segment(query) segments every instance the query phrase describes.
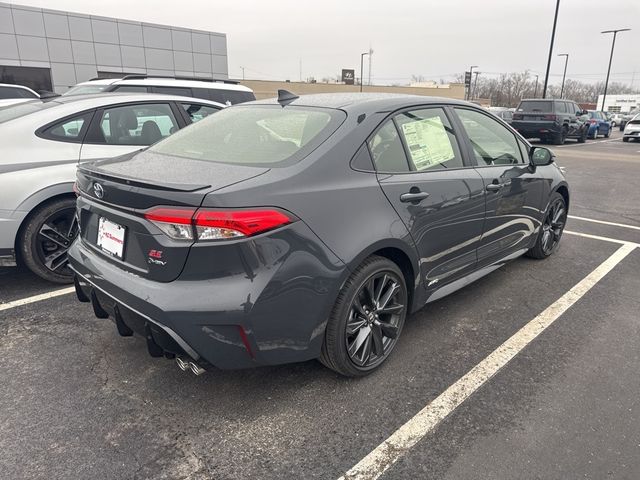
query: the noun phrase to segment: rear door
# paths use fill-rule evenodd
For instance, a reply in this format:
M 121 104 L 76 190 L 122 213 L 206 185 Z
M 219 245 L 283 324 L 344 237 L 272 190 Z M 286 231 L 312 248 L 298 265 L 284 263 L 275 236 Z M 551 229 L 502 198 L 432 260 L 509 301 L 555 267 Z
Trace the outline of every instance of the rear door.
M 432 290 L 457 279 L 472 271 L 476 265 L 476 251 L 481 237 L 485 211 L 482 178 L 470 164 L 465 163 L 455 131 L 444 107 L 425 107 L 401 112 L 386 121 L 369 140 L 368 144 L 382 189 L 413 237 L 420 258 L 421 276 L 428 290 Z
M 527 144 L 523 142 L 510 130 L 488 114 L 475 109 L 456 107 L 455 111 L 465 132 L 469 147 L 473 152 L 477 164 L 476 169 L 483 179 L 486 204 L 486 218 L 478 251 L 478 264 L 482 266 L 493 263 L 511 255 L 518 255 L 528 249 L 533 237 L 536 233 L 543 214 L 542 197 L 545 186 L 542 178 L 529 168 L 528 160 Z
M 85 161 L 102 158 L 110 158 L 140 150 L 167 137 L 186 124 L 185 120 L 172 102 L 140 102 L 112 106 L 99 109 L 95 115 L 82 145 L 80 160 Z

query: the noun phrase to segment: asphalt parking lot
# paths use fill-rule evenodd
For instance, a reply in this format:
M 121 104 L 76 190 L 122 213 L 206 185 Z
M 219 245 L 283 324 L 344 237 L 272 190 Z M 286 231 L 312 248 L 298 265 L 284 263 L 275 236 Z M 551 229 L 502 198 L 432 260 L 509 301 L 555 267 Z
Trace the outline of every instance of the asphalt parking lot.
M 359 381 L 340 377 L 315 362 L 242 371 L 211 371 L 199 377 L 179 370 L 173 361 L 149 358 L 142 338 L 120 338 L 112 322 L 95 318 L 90 308 L 68 293 L 21 305 L 20 300 L 58 290 L 22 269 L 0 269 L 0 476 L 4 478 L 181 479 L 297 478 L 472 479 L 640 478 L 640 315 L 640 247 L 640 142 L 623 143 L 617 129 L 611 138 L 553 147 L 573 189 L 569 222 L 558 253 L 546 261 L 519 259 L 464 289 L 426 307 L 412 316 L 394 353 L 382 369 Z

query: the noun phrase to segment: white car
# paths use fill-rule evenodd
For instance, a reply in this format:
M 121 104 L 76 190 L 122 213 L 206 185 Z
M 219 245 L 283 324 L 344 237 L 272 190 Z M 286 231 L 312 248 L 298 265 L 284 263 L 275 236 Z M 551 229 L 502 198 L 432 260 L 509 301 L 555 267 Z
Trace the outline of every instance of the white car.
M 199 80 L 142 75 L 128 75 L 122 78 L 96 79 L 78 84 L 63 94 L 64 96 L 82 94 L 110 92 L 160 93 L 206 99 L 229 105 L 255 100 L 256 98 L 252 90 L 236 81 L 230 80 Z
M 623 137 L 623 141 L 627 142 L 632 139 L 636 140 L 640 140 L 640 113 L 635 115 L 632 119 L 627 122 L 624 129 Z
M 45 279 L 61 283 L 72 282 L 72 274 L 67 267 L 66 252 L 76 234 L 74 182 L 77 162 L 119 156 L 138 151 L 203 118 L 224 108 L 222 104 L 206 100 L 155 94 L 117 93 L 60 97 L 44 101 L 37 100 L 0 109 L 0 143 L 2 150 L 0 161 L 0 266 L 16 265 L 16 253 L 33 272 Z
M 25 86 L 14 84 L 6 84 L 0 83 L 0 108 L 40 98 L 40 95 L 31 89 Z

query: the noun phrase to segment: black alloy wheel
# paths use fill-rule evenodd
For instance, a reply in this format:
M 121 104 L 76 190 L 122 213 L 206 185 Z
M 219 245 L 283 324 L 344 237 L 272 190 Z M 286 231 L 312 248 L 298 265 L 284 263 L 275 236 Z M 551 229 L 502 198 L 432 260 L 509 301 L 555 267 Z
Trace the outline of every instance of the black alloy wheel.
M 528 253 L 529 256 L 540 259 L 549 257 L 557 248 L 566 224 L 567 218 L 567 209 L 564 197 L 556 192 L 552 195 L 551 200 L 543 221 L 540 232 L 535 245 Z
M 73 272 L 69 269 L 67 253 L 78 232 L 78 225 L 76 216 L 75 199 L 69 198 L 62 198 L 45 205 L 34 212 L 28 221 L 23 231 L 21 247 L 23 260 L 30 269 L 43 279 L 58 283 L 70 283 L 73 279 Z
M 392 348 L 398 338 L 400 314 L 406 309 L 401 283 L 394 273 L 388 271 L 375 273 L 361 286 L 352 302 L 346 326 L 345 344 L 351 361 L 360 368 L 373 368 L 384 360 Z
M 346 376 L 364 376 L 380 366 L 389 356 L 398 341 L 408 309 L 408 298 L 405 278 L 397 265 L 387 258 L 372 256 L 356 269 L 345 284 L 339 295 L 328 323 L 320 360 L 328 367 Z

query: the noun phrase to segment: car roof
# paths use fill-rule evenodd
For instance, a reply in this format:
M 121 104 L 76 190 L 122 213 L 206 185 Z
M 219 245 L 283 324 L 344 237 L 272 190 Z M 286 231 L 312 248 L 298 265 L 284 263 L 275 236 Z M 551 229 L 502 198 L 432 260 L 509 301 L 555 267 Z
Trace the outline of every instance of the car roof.
M 75 86 L 82 85 L 130 85 L 155 86 L 180 87 L 239 91 L 252 92 L 252 90 L 246 86 L 233 83 L 227 83 L 223 80 L 218 81 L 214 80 L 199 80 L 181 79 L 157 77 L 150 76 L 146 78 L 123 78 L 95 79 L 79 83 Z
M 221 107 L 227 107 L 223 104 L 205 99 L 164 94 L 144 93 L 112 92 L 107 93 L 85 94 L 66 96 L 60 96 L 44 100 L 48 103 L 58 103 L 62 105 L 75 104 L 73 105 L 86 104 L 86 107 L 108 105 L 112 103 L 147 101 L 151 101 L 155 100 L 162 101 L 189 101 Z
M 367 111 L 371 112 L 382 111 L 390 111 L 414 105 L 442 104 L 468 105 L 478 106 L 467 102 L 449 98 L 415 95 L 384 93 L 326 93 L 320 94 L 302 95 L 288 104 L 295 106 L 320 107 L 347 110 Z M 277 98 L 266 99 L 243 103 L 237 106 L 258 105 L 278 105 Z

